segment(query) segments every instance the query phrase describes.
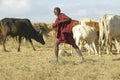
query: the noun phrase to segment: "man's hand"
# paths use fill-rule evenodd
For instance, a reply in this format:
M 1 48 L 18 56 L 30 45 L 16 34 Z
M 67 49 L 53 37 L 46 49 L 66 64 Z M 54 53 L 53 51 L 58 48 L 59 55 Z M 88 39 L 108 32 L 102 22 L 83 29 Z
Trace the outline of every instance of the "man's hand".
M 58 23 L 58 24 L 63 23 L 71 20 L 67 19 L 64 19 L 66 20 L 60 20 Z
M 65 22 L 65 20 L 61 20 L 57 23 L 59 24 Z

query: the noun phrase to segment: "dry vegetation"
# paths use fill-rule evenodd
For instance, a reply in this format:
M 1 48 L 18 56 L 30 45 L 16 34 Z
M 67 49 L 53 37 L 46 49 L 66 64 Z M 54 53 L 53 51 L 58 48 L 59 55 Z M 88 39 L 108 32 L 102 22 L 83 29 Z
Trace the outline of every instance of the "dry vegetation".
M 33 51 L 32 47 L 31 46 L 28 42 L 22 44 L 21 48 L 21 52 L 17 52 L 17 48 L 18 44 L 12 39 L 11 40 L 7 42 L 7 49 L 11 51 L 9 52 L 4 52 L 1 44 L 0 49 L 0 80 L 120 80 L 120 54 L 114 55 L 107 55 L 105 54 L 101 57 L 99 57 L 95 55 L 88 55 L 85 53 L 82 54 L 86 57 L 86 62 L 81 64 L 79 63 L 80 59 L 76 52 L 74 50 L 73 53 L 71 56 L 63 56 L 65 57 L 60 56 L 59 59 L 59 63 L 55 63 L 54 60 L 55 60 L 54 51 L 54 39 L 49 38 L 46 42 L 46 44 L 44 45 L 39 44 L 34 41 L 34 45 L 35 45 L 37 51 Z M 64 48 L 69 52 L 70 52 L 70 46 L 66 45 L 68 47 Z M 62 44 L 59 48 L 63 48 Z

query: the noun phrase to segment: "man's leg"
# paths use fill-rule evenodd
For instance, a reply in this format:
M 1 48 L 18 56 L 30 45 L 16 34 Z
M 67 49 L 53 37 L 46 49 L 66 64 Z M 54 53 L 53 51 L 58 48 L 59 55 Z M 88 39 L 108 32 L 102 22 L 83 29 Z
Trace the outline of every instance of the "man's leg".
M 58 63 L 58 57 L 59 45 L 61 43 L 55 43 L 55 52 L 56 60 Z
M 71 44 L 74 49 L 75 49 L 78 54 L 78 55 L 82 57 L 82 63 L 84 60 L 84 58 L 78 46 L 74 43 L 72 44 Z

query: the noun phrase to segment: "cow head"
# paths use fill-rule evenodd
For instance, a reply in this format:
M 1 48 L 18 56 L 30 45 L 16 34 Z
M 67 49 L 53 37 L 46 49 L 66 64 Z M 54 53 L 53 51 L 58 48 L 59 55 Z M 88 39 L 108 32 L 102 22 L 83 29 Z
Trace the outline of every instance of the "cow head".
M 37 30 L 38 37 L 36 39 L 37 41 L 44 45 L 45 43 L 43 36 L 43 31 L 40 27 L 39 33 Z
M 45 43 L 45 42 L 42 34 L 38 34 L 39 38 L 38 40 L 43 46 Z

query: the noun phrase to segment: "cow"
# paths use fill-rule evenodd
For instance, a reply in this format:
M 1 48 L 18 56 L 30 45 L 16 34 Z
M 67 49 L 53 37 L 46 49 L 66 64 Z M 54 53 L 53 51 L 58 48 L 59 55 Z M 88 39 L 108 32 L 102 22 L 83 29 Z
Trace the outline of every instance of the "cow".
M 74 19 L 73 18 L 72 23 L 73 28 L 74 26 L 79 24 L 79 21 Z
M 79 25 L 74 26 L 72 29 L 73 35 L 74 40 L 75 38 L 76 44 L 77 45 L 79 45 L 79 41 L 81 40 L 86 41 L 89 45 L 89 51 L 91 51 L 90 48 L 92 47 L 94 47 L 92 49 L 96 55 L 97 54 L 98 54 L 96 47 L 94 43 L 94 41 L 95 41 L 97 37 L 97 33 L 95 29 L 92 27 L 88 26 L 84 26 L 79 24 Z M 90 55 L 90 52 L 89 53 Z M 91 46 L 91 47 L 90 47 L 90 46 Z
M 90 22 L 92 20 L 89 18 L 82 18 L 79 20 L 79 24 L 84 25 L 82 26 L 86 26 L 86 22 Z
M 22 19 L 18 18 L 3 18 L 0 22 L 0 26 L 1 24 L 0 29 L 1 35 L 0 36 L 2 39 L 4 51 L 9 51 L 7 50 L 5 45 L 7 36 L 9 36 L 13 37 L 18 36 L 18 40 L 19 44 L 18 48 L 18 52 L 20 52 L 21 41 L 22 37 L 24 37 L 29 40 L 29 41 L 35 51 L 35 48 L 34 47 L 31 39 L 33 39 L 37 41 L 38 42 L 39 42 L 44 45 L 45 43 L 45 42 L 41 33 L 37 32 L 33 27 L 29 19 L 26 18 Z
M 112 45 L 112 40 L 115 39 L 119 38 L 120 36 L 120 16 L 116 15 L 109 14 L 104 14 L 100 19 L 99 21 L 100 29 L 99 35 L 100 33 L 99 42 L 102 46 L 103 45 L 105 44 L 105 46 L 107 49 L 107 54 L 111 53 Z M 119 50 L 117 46 L 117 50 L 119 54 Z M 100 51 L 99 49 L 99 53 L 102 53 Z M 119 44 L 114 44 L 117 45 Z
M 92 27 L 95 27 L 96 31 L 99 31 L 99 22 L 93 21 L 89 21 L 91 22 L 86 22 L 85 24 Z
M 85 22 L 86 25 L 91 27 L 95 28 L 95 29 L 97 32 L 97 37 L 96 42 L 98 45 L 99 35 L 99 22 L 93 21 L 92 20 L 88 22 Z
M 87 27 L 93 27 L 97 32 L 97 39 L 96 37 L 94 44 L 95 42 L 96 46 L 98 45 L 99 35 L 99 22 L 92 20 L 89 18 L 82 18 L 79 20 L 79 24 L 82 26 Z M 89 46 L 89 45 L 84 43 L 86 42 L 86 41 L 83 40 L 79 42 L 80 44 L 81 45 L 85 44 L 84 45 L 84 46 L 88 51 L 89 49 L 88 50 Z M 79 46 L 81 47 L 83 46 Z M 96 34 L 95 33 L 95 35 L 96 35 Z
M 44 22 L 36 22 L 31 24 L 33 25 L 33 26 L 35 30 L 39 32 L 39 30 L 40 32 L 42 28 L 42 33 L 45 40 L 47 40 L 47 38 L 48 38 L 50 34 L 49 33 L 53 30 L 52 25 L 53 24 L 47 24 Z

